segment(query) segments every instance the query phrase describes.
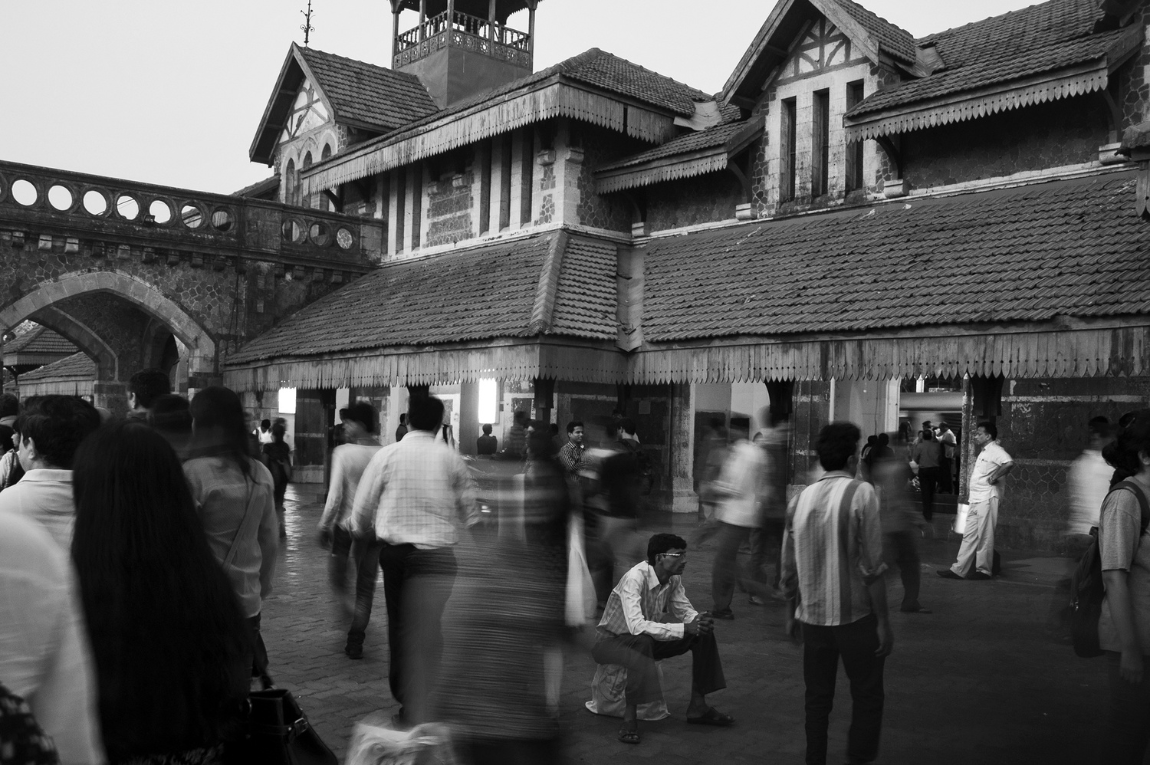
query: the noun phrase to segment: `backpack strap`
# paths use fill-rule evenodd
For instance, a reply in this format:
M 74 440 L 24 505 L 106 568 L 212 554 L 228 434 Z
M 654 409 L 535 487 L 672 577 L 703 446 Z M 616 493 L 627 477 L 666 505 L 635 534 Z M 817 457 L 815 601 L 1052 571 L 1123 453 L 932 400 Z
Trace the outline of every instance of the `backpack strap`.
M 255 512 L 256 505 L 254 492 L 255 480 L 252 478 L 252 483 L 248 487 L 247 502 L 244 516 L 222 564 L 225 569 L 229 567 L 238 553 L 240 541 L 250 536 L 250 531 L 254 525 L 258 525 L 259 514 Z M 247 486 L 249 480 L 245 477 L 245 485 Z
M 1150 523 L 1150 504 L 1145 493 L 1142 489 L 1136 482 L 1129 480 L 1123 480 L 1112 487 L 1110 491 L 1113 492 L 1122 489 L 1134 494 L 1140 504 L 1141 520 L 1140 536 L 1145 533 Z

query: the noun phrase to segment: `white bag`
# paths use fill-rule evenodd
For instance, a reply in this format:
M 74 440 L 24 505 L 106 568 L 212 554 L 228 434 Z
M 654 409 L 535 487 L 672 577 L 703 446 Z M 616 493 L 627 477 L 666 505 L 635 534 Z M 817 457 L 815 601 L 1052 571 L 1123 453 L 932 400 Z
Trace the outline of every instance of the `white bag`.
M 584 704 L 591 713 L 622 718 L 625 706 L 625 693 L 627 670 L 619 665 L 607 665 L 599 664 L 592 682 L 592 699 Z M 637 705 L 637 719 L 649 721 L 661 720 L 670 716 L 664 699 Z M 661 663 L 656 663 L 661 691 L 662 676 Z
M 409 731 L 391 729 L 389 720 L 381 714 L 374 714 L 355 724 L 345 760 L 346 765 L 458 765 L 453 752 L 449 728 L 441 724 L 428 724 L 417 726 Z
M 568 573 L 566 587 L 565 622 L 569 627 L 580 627 L 593 620 L 596 612 L 597 600 L 593 581 L 590 574 L 584 546 L 583 518 L 577 513 L 572 513 L 569 523 L 568 548 Z
M 952 529 L 956 533 L 964 536 L 965 532 L 970 508 L 969 504 L 962 503 L 958 503 L 956 517 Z

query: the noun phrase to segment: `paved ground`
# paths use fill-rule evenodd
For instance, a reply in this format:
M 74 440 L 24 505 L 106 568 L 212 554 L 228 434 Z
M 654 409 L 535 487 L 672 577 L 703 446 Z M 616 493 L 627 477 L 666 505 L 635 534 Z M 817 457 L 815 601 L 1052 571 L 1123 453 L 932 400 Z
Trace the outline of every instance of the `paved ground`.
M 880 763 L 1090 763 L 1105 700 L 1105 660 L 1080 660 L 1045 627 L 1064 562 L 1057 558 L 1006 552 L 1003 577 L 990 583 L 938 579 L 932 570 L 949 564 L 958 548 L 958 537 L 947 534 L 942 516 L 934 540 L 924 540 L 923 603 L 935 610 L 932 615 L 892 615 L 896 647 L 887 664 L 887 702 Z M 719 623 L 717 630 L 729 687 L 709 700 L 738 719 L 736 727 L 724 730 L 685 725 L 684 716 L 689 686 L 689 657 L 664 663 L 665 688 L 672 719 L 643 725 L 644 742 L 636 748 L 616 742 L 617 720 L 590 715 L 583 707 L 595 665 L 587 653 L 576 650 L 567 655 L 561 714 L 571 761 L 593 763 L 801 762 L 804 749 L 802 703 L 801 650 L 782 635 L 782 605 L 751 606 L 739 595 L 735 621 Z M 363 661 L 349 661 L 342 653 L 346 625 L 339 619 L 326 583 L 325 552 L 313 541 L 320 505 L 308 501 L 316 487 L 289 491 L 287 521 L 290 539 L 280 563 L 275 594 L 264 605 L 264 632 L 276 681 L 295 692 L 322 737 L 342 756 L 353 723 L 371 712 L 396 710 L 387 688 L 386 618 L 381 589 Z M 695 551 L 685 576 L 689 595 L 698 608 L 710 608 L 710 549 Z M 830 735 L 832 760 L 844 752 L 850 696 L 842 673 Z M 666 517 L 663 526 L 681 533 L 690 529 L 689 520 Z M 895 577 L 890 584 L 891 601 L 897 604 L 902 588 Z

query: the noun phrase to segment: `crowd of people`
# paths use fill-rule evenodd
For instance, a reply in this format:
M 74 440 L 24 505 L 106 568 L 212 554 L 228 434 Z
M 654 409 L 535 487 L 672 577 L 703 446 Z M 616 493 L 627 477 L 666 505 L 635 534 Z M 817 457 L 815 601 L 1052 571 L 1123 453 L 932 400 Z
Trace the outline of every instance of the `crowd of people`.
M 553 762 L 561 756 L 558 705 L 565 651 L 586 650 L 597 663 L 589 710 L 621 718 L 620 743 L 641 745 L 641 722 L 668 716 L 657 662 L 690 653 L 692 665 L 687 723 L 726 728 L 736 720 L 709 701 L 727 686 L 715 622 L 737 618 L 736 595 L 745 592 L 747 606 L 785 603 L 786 630 L 803 644 L 807 763 L 825 763 L 829 721 L 840 660 L 850 683 L 853 704 L 847 754 L 849 762 L 872 762 L 878 755 L 884 704 L 884 667 L 895 643 L 887 602 L 887 577 L 897 567 L 903 586 L 902 613 L 929 614 L 919 599 L 921 527 L 929 520 L 928 484 L 946 484 L 948 439 L 929 428 L 914 439 L 884 434 L 865 445 L 855 424 L 824 425 L 815 443 L 818 465 L 788 500 L 788 421 L 765 410 L 754 439 L 741 422 L 713 427 L 701 450 L 700 527 L 691 538 L 646 531 L 645 510 L 656 476 L 633 421 L 619 416 L 597 426 L 594 444 L 583 421 L 568 422 L 563 444 L 548 423 L 520 417 L 523 469 L 497 498 L 499 523 L 482 524 L 475 478 L 445 427 L 442 400 L 413 394 L 394 443 L 380 443 L 378 412 L 361 400 L 340 411 L 343 441 L 331 454 L 330 485 L 316 532 L 328 556 L 328 579 L 348 631 L 344 652 L 351 661 L 365 656 L 378 575 L 382 574 L 394 728 L 448 722 L 465 764 Z M 252 431 L 238 395 L 224 387 L 204 388 L 188 400 L 169 391 L 166 374 L 149 371 L 131 378 L 127 416 L 117 417 L 70 396 L 0 397 L 0 435 L 12 443 L 0 459 L 0 707 L 47 734 L 22 738 L 22 762 L 222 763 L 242 730 L 244 703 L 253 686 L 271 687 L 274 665 L 260 632 L 262 608 L 273 586 L 291 464 L 283 421 L 264 421 Z M 1150 706 L 1150 546 L 1142 545 L 1150 518 L 1150 409 L 1126 415 L 1113 432 L 1107 422 L 1091 421 L 1092 445 L 1071 471 L 1071 537 L 1079 550 L 1097 534 L 1106 589 L 1098 636 L 1109 657 L 1112 706 L 1102 762 L 1139 762 L 1146 749 Z M 994 422 L 981 422 L 971 435 L 980 452 L 968 475 L 969 512 L 958 560 L 941 576 L 971 580 L 993 576 L 994 527 L 1011 458 L 998 443 Z M 696 609 L 682 580 L 691 547 L 714 539 L 710 611 Z

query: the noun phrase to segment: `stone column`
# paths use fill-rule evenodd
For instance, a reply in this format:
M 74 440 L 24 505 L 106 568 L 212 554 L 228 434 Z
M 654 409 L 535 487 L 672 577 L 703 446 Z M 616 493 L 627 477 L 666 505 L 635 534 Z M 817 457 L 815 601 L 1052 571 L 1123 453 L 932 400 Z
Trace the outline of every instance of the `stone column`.
M 669 456 L 672 499 L 672 513 L 698 513 L 698 497 L 693 488 L 694 415 L 695 389 L 691 383 L 677 383 L 671 385 L 671 407 L 669 437 Z
M 976 451 L 973 436 L 977 420 L 974 410 L 974 396 L 971 375 L 964 375 L 963 384 L 962 426 L 961 441 L 958 452 L 961 460 L 959 468 L 959 503 L 968 503 L 969 475 L 976 456 Z
M 460 410 L 459 431 L 457 435 L 457 442 L 461 454 L 473 455 L 477 454 L 477 441 L 480 431 L 480 424 L 478 420 L 479 408 L 479 381 L 461 382 L 460 391 Z

